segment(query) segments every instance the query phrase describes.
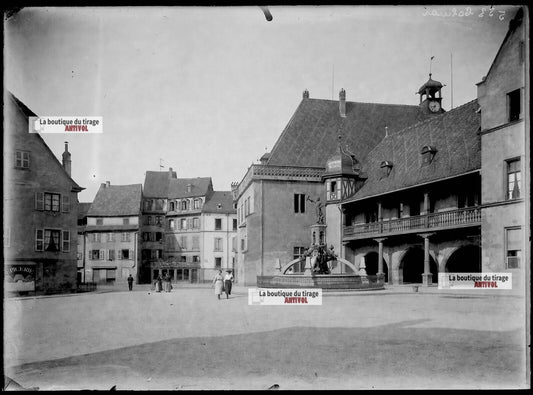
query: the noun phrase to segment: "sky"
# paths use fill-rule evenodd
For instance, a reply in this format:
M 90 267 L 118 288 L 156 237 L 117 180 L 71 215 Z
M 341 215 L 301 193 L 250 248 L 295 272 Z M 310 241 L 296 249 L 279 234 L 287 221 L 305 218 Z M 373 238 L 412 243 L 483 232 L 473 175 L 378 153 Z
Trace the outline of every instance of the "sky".
M 144 183 L 145 171 L 167 171 L 170 166 L 180 178 L 212 177 L 214 190 L 229 191 L 233 182 L 240 182 L 251 165 L 272 148 L 301 101 L 305 88 L 312 98 L 337 100 L 340 89 L 346 89 L 346 101 L 419 105 L 418 89 L 427 81 L 431 66 L 432 78 L 443 83 L 443 109 L 448 110 L 456 107 L 477 98 L 476 85 L 487 73 L 507 32 L 508 23 L 518 8 L 511 6 L 465 6 L 355 6 L 269 6 L 273 19 L 268 21 L 260 7 L 95 7 L 25 8 L 4 21 L 4 86 L 39 116 L 102 116 L 104 127 L 102 134 L 42 134 L 43 138 L 60 161 L 66 140 L 72 155 L 72 178 L 85 189 L 78 196 L 80 202 L 91 202 L 103 181 L 118 185 Z

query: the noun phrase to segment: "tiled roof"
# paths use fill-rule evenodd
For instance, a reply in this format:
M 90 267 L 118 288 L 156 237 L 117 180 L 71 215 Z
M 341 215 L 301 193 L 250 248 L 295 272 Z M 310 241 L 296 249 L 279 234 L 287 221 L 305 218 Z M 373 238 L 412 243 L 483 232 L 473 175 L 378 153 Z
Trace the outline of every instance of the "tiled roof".
M 169 187 L 170 183 L 169 180 L 176 179 L 176 171 L 147 171 L 145 175 L 145 179 L 143 193 L 144 197 L 155 198 L 165 198 L 169 196 Z
M 212 185 L 212 181 L 210 177 L 199 177 L 195 178 L 187 178 L 171 179 L 170 182 L 168 192 L 168 198 L 178 198 L 193 197 L 204 196 L 210 193 L 213 189 Z M 190 185 L 190 191 L 186 188 Z
M 458 175 L 481 168 L 481 142 L 479 133 L 480 127 L 480 115 L 477 111 L 479 107 L 476 99 L 464 105 L 414 125 L 384 138 L 369 154 L 363 164 L 363 171 L 368 177 L 363 186 L 351 200 L 357 200 L 365 197 L 381 194 L 427 182 Z M 431 163 L 423 166 L 422 148 L 426 146 L 434 147 L 437 151 Z M 392 162 L 392 169 L 389 175 L 385 175 L 381 165 L 384 161 Z
M 78 219 L 82 219 L 86 217 L 87 217 L 88 210 L 90 209 L 92 203 L 88 202 L 82 202 L 78 203 Z
M 142 184 L 122 185 L 108 185 L 103 184 L 98 191 L 92 204 L 88 212 L 88 216 L 117 216 L 138 215 L 140 211 L 142 195 Z
M 339 111 L 339 101 L 304 98 L 270 153 L 270 157 L 267 164 L 272 165 L 304 167 L 325 167 L 326 162 L 334 153 L 338 145 L 338 136 L 342 134 L 342 144 L 344 148 L 347 144 L 351 151 L 359 161 L 365 158 L 369 151 L 377 145 L 385 135 L 385 129 L 387 125 L 389 134 L 393 133 L 426 118 L 427 114 L 417 105 L 397 105 L 351 102 L 346 101 L 346 117 L 341 117 Z
M 18 128 L 14 131 L 25 133 L 30 138 L 36 138 L 43 145 L 50 155 L 59 173 L 64 174 L 72 183 L 72 190 L 76 192 L 80 192 L 85 189 L 77 184 L 72 178 L 65 170 L 63 166 L 55 155 L 50 148 L 42 138 L 39 133 L 33 133 L 29 134 L 27 129 L 18 130 Z M 26 118 L 38 116 L 32 111 L 22 102 L 14 95 L 8 91 L 4 91 L 4 99 L 7 95 L 7 100 L 5 100 L 4 105 L 14 105 Z M 4 108 L 4 114 L 7 112 Z M 51 168 L 46 170 L 52 170 Z
M 233 197 L 231 191 L 214 191 L 208 198 L 202 209 L 202 212 L 207 213 L 217 213 L 232 214 L 236 213 L 236 209 L 233 208 Z

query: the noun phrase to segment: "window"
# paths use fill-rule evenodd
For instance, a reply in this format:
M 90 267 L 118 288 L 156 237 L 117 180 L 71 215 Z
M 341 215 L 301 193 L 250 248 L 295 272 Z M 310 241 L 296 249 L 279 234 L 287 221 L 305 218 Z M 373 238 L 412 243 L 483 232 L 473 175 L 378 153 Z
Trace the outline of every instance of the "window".
M 214 251 L 223 251 L 223 239 L 221 238 L 215 238 L 214 241 Z
M 297 259 L 301 257 L 303 257 L 302 256 L 306 250 L 306 248 L 304 247 L 294 247 L 293 252 L 293 259 Z M 303 259 L 303 260 L 293 266 L 293 270 L 297 273 L 304 272 L 305 266 L 305 259 Z
M 160 242 L 161 240 L 162 242 L 163 237 L 163 233 L 161 232 L 157 232 L 156 231 L 155 236 L 156 241 Z
M 245 251 L 245 239 L 241 239 L 241 251 Z
M 70 231 L 62 231 L 62 251 L 65 252 L 70 252 Z
M 233 225 L 233 229 L 234 231 L 237 230 L 237 219 L 233 219 L 232 221 Z
M 217 269 L 221 269 L 222 263 L 222 258 L 220 257 L 216 257 L 215 260 L 215 268 Z
M 199 250 L 200 246 L 199 245 L 199 236 L 193 236 L 192 239 L 192 249 L 195 250 Z
M 150 239 L 150 232 L 144 232 L 143 231 L 142 236 L 143 241 L 149 241 Z
M 101 233 L 92 233 L 90 237 L 90 240 L 93 242 L 99 242 L 97 243 L 101 242 Z
M 175 202 L 171 201 L 169 204 L 169 211 L 175 211 Z
M 42 229 L 38 229 L 36 230 L 35 243 L 35 250 L 38 251 L 43 251 L 44 236 L 44 232 Z
M 174 250 L 175 248 L 175 238 L 172 236 L 167 236 L 166 241 L 166 248 L 169 250 Z
M 103 225 L 103 220 L 102 218 L 98 218 L 97 220 L 96 218 L 96 225 Z
M 173 219 L 169 219 L 168 224 L 168 228 L 171 230 L 173 230 L 175 226 L 175 220 Z
M 521 194 L 521 163 L 520 159 L 514 159 L 506 162 L 507 172 L 507 199 L 516 199 L 520 198 Z
M 44 193 L 44 211 L 60 212 L 60 194 L 50 193 Z
M 153 221 L 152 223 L 152 216 L 148 216 L 147 219 L 147 225 L 152 225 Z
M 62 198 L 62 212 L 68 213 L 69 211 L 70 213 L 70 197 L 66 195 L 63 195 Z
M 122 234 L 122 242 L 130 242 L 131 240 L 131 234 L 126 232 L 125 232 L 123 233 Z
M 163 217 L 161 216 L 156 216 L 156 225 L 161 226 L 163 225 Z
M 19 168 L 28 169 L 30 164 L 30 153 L 27 151 L 16 151 L 15 154 L 15 167 Z
M 155 209 L 158 210 L 163 210 L 164 204 L 164 203 L 163 199 L 158 199 L 156 200 Z
M 145 211 L 149 211 L 151 210 L 152 202 L 151 200 L 145 200 L 144 203 L 144 209 Z
M 215 221 L 215 230 L 221 230 L 222 228 L 222 219 L 218 218 L 216 218 Z
M 130 250 L 128 249 L 121 249 L 120 251 L 119 249 L 120 255 L 120 259 L 127 260 L 132 259 L 132 254 L 130 254 Z
M 99 252 L 99 258 L 97 259 L 101 260 L 105 260 L 105 251 L 104 249 L 100 249 Z
M 188 202 L 187 200 L 183 200 L 181 203 L 181 210 L 187 210 L 188 208 Z
M 37 238 L 40 242 L 40 247 L 35 249 L 38 251 L 45 251 L 50 251 L 59 252 L 60 244 L 59 245 L 60 240 L 59 239 L 61 236 L 61 232 L 58 230 L 45 229 L 43 230 L 38 230 Z M 44 240 L 43 237 L 43 233 L 44 235 Z
M 90 250 L 89 259 L 92 260 L 98 260 L 99 258 L 99 250 Z
M 200 257 L 198 256 L 193 256 L 192 259 L 194 263 L 199 263 L 200 261 Z
M 195 229 L 199 229 L 200 227 L 199 218 L 193 218 L 193 228 Z
M 107 233 L 107 242 L 113 242 L 115 241 L 114 234 L 115 233 Z
M 200 208 L 201 200 L 199 199 L 195 199 L 194 202 L 194 209 L 198 209 Z
M 507 96 L 508 110 L 509 122 L 515 121 L 519 119 L 520 117 L 521 109 L 521 105 L 520 100 L 521 102 L 520 93 L 520 89 L 510 92 Z
M 251 214 L 250 207 L 250 197 L 247 197 L 244 204 L 245 216 L 245 217 Z
M 181 236 L 180 241 L 181 248 L 185 250 L 187 249 L 187 238 L 188 240 L 187 236 Z
M 180 226 L 183 230 L 187 229 L 187 220 L 185 219 L 181 219 L 180 222 L 181 222 L 181 226 Z
M 506 265 L 507 269 L 516 269 L 520 267 L 521 260 L 522 254 L 522 235 L 521 228 L 507 228 L 505 237 L 506 253 Z
M 109 261 L 113 261 L 115 258 L 115 250 L 111 249 L 109 250 L 108 251 L 108 259 Z
M 130 224 L 129 219 L 130 218 L 123 218 L 123 225 L 128 225 Z
M 305 194 L 294 194 L 294 212 L 297 213 L 305 213 Z

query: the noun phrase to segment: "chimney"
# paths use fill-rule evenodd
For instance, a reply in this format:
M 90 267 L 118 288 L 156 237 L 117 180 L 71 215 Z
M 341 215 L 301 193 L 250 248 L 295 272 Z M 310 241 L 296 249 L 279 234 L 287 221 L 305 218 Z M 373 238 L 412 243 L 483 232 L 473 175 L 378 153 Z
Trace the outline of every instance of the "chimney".
M 110 186 L 110 181 L 106 181 L 106 188 L 109 188 Z
M 106 186 L 106 184 L 105 183 L 101 183 L 100 189 L 101 188 L 105 188 Z
M 344 89 L 341 89 L 340 93 L 339 91 L 339 106 L 340 116 L 342 117 L 346 117 L 346 93 Z
M 70 177 L 71 175 L 71 155 L 68 150 L 68 143 L 69 142 L 65 141 L 65 150 L 63 154 L 62 155 L 62 164 L 65 170 Z
M 303 99 L 309 99 L 309 92 L 306 88 L 303 92 Z

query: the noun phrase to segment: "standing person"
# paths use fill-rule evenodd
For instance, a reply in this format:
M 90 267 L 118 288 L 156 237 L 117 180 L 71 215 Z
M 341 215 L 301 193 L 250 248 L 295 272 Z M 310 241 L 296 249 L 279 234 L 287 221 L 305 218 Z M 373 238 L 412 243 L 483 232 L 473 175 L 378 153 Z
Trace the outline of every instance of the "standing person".
M 232 270 L 227 270 L 225 275 L 224 278 L 224 287 L 227 299 L 228 297 L 229 299 L 229 295 L 231 295 L 232 284 L 233 280 L 233 275 L 231 271 Z
M 171 278 L 169 273 L 167 273 L 164 278 L 164 288 L 165 292 L 171 292 Z
M 214 286 L 215 292 L 215 296 L 216 294 L 219 300 L 222 292 L 223 284 L 222 270 L 219 270 L 217 274 L 214 276 L 212 284 Z
M 158 276 L 155 282 L 155 291 L 157 292 L 161 292 L 162 288 L 162 280 L 161 275 L 158 275 Z
M 132 291 L 133 280 L 134 280 L 131 274 L 132 273 L 130 273 L 127 279 L 129 290 L 130 291 Z

